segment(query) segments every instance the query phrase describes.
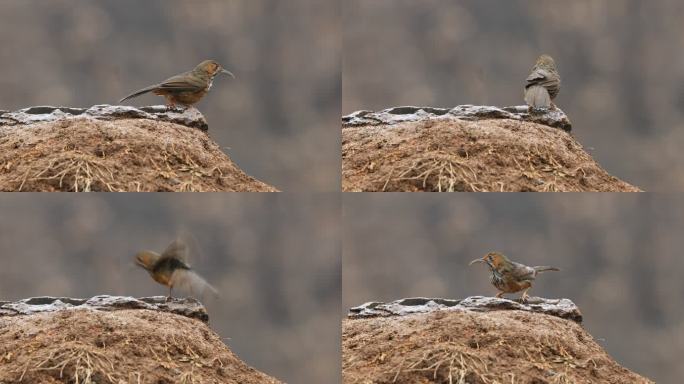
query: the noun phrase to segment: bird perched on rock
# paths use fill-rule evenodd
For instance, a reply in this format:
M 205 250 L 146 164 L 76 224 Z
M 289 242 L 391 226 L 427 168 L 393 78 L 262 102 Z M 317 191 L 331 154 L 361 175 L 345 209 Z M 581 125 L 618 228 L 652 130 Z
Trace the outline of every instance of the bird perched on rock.
M 537 266 L 531 267 L 510 260 L 505 256 L 498 252 L 490 252 L 483 257 L 471 261 L 469 266 L 479 262 L 486 263 L 491 272 L 490 282 L 500 291 L 495 297 L 501 298 L 504 293 L 515 293 L 524 290 L 521 300 L 526 301 L 528 297 L 527 293 L 539 273 L 546 271 L 561 271 L 558 268 L 546 266 Z
M 211 88 L 214 77 L 220 73 L 222 73 L 234 78 L 232 73 L 222 68 L 220 64 L 213 60 L 206 60 L 199 64 L 192 70 L 172 77 L 158 84 L 155 84 L 137 91 L 125 97 L 119 101 L 120 103 L 132 98 L 151 92 L 157 95 L 164 96 L 169 107 L 173 107 L 178 104 L 188 107 L 198 103 L 201 99 Z
M 552 102 L 556 97 L 560 90 L 561 81 L 560 76 L 556 68 L 555 61 L 549 55 L 543 54 L 537 59 L 536 63 L 526 81 L 524 92 L 524 97 L 526 104 L 533 108 L 556 108 Z
M 169 287 L 169 298 L 171 298 L 173 288 L 176 287 L 191 294 L 196 294 L 202 297 L 208 292 L 217 295 L 217 291 L 201 277 L 191 269 L 187 262 L 188 247 L 182 240 L 174 240 L 161 255 L 155 252 L 146 250 L 136 254 L 136 264 L 145 269 L 156 282 Z

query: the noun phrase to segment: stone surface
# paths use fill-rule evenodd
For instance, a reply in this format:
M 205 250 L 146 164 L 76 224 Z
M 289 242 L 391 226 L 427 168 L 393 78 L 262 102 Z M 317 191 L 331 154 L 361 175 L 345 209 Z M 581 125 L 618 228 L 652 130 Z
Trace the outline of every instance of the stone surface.
M 516 310 L 546 314 L 574 321 L 578 323 L 582 323 L 582 315 L 578 307 L 570 299 L 551 299 L 532 297 L 525 303 L 502 298 L 475 296 L 459 300 L 436 298 L 406 298 L 387 303 L 379 302 L 369 302 L 350 309 L 348 317 L 352 319 L 360 318 L 402 316 L 418 313 L 425 313 L 445 310 L 450 311 L 463 311 L 486 312 L 506 310 Z
M 0 316 L 30 315 L 45 312 L 53 312 L 76 309 L 84 309 L 98 311 L 111 311 L 137 309 L 144 309 L 171 313 L 208 322 L 208 315 L 204 306 L 197 300 L 190 298 L 172 298 L 168 300 L 163 296 L 136 298 L 124 296 L 116 296 L 100 295 L 88 299 L 57 297 L 37 297 L 25 299 L 14 302 L 0 302 Z
M 527 106 L 513 106 L 501 108 L 492 106 L 461 105 L 450 109 L 443 108 L 407 106 L 389 108 L 378 112 L 364 110 L 355 112 L 342 117 L 343 127 L 349 127 L 371 125 L 392 125 L 429 119 L 439 119 L 446 120 L 453 119 L 471 121 L 494 119 L 507 119 L 531 122 L 549 126 L 571 132 L 572 125 L 566 114 L 560 109 L 540 109 L 532 110 Z
M 121 119 L 145 119 L 169 122 L 206 131 L 208 130 L 208 125 L 203 115 L 197 109 L 192 107 L 187 109 L 179 108 L 168 108 L 162 105 L 149 106 L 137 108 L 132 106 L 110 105 L 96 105 L 86 109 L 82 108 L 43 106 L 31 107 L 12 112 L 0 111 L 0 125 L 25 125 L 43 122 L 48 122 L 79 117 L 83 117 L 106 121 Z

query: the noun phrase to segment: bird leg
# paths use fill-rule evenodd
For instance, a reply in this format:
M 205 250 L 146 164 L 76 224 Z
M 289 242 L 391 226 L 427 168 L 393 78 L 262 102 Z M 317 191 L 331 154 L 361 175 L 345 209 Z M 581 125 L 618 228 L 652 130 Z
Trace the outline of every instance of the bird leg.
M 506 292 L 500 291 L 502 292 L 498 292 L 495 297 L 498 298 L 503 298 L 503 294 Z
M 174 287 L 170 286 L 169 287 L 169 294 L 167 298 L 166 299 L 167 302 L 172 300 L 172 288 Z
M 529 298 L 527 291 L 532 287 L 528 287 L 528 288 L 524 290 L 521 298 L 521 302 L 526 303 L 528 300 L 528 296 Z
M 176 110 L 176 104 L 172 97 L 168 95 L 165 96 L 167 110 L 171 110 L 172 111 Z

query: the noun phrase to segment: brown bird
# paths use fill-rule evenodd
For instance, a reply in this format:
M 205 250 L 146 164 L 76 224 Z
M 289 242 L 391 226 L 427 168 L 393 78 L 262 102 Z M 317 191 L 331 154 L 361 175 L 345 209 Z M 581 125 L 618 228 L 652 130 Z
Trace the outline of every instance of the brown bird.
M 490 252 L 483 257 L 471 261 L 469 265 L 480 262 L 486 263 L 491 272 L 490 282 L 500 291 L 495 297 L 501 298 L 504 293 L 515 293 L 524 290 L 521 299 L 524 303 L 528 297 L 527 291 L 531 288 L 532 283 L 540 272 L 549 271 L 561 271 L 557 268 L 548 266 L 538 266 L 530 267 L 510 260 L 505 256 L 498 252 Z
M 555 108 L 553 101 L 559 93 L 561 84 L 561 80 L 554 61 L 549 55 L 543 54 L 538 59 L 529 76 L 527 77 L 524 92 L 524 97 L 526 104 L 533 108 Z
M 188 107 L 198 103 L 202 98 L 211 88 L 214 77 L 220 73 L 224 73 L 234 78 L 232 73 L 222 68 L 220 64 L 213 60 L 206 60 L 199 64 L 192 70 L 172 77 L 158 84 L 155 84 L 137 91 L 121 99 L 119 103 L 138 96 L 151 92 L 157 95 L 164 96 L 168 107 L 173 107 L 178 104 Z
M 182 240 L 174 240 L 161 255 L 155 252 L 146 250 L 136 254 L 136 264 L 145 269 L 156 282 L 169 287 L 169 294 L 168 298 L 172 298 L 172 291 L 175 286 L 191 294 L 197 294 L 202 298 L 207 291 L 217 296 L 217 291 L 208 283 L 191 269 L 187 262 L 188 247 Z

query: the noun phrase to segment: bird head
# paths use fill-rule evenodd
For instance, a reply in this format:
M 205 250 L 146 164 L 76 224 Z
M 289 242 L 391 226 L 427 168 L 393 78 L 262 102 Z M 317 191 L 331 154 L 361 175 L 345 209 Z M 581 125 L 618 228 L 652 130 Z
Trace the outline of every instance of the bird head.
M 151 270 L 158 259 L 159 259 L 160 255 L 152 251 L 142 251 L 137 253 L 135 259 L 137 265 L 147 270 Z
M 491 269 L 496 269 L 504 263 L 509 262 L 508 258 L 499 252 L 489 252 L 481 258 L 476 259 L 470 262 L 469 265 L 473 265 L 473 264 L 482 262 L 487 264 Z
M 547 67 L 555 68 L 555 63 L 554 59 L 550 56 L 546 54 L 543 54 L 537 59 L 536 66 Z
M 229 71 L 225 69 L 217 62 L 213 60 L 205 60 L 196 67 L 195 71 L 201 72 L 206 74 L 212 78 L 220 73 L 226 74 L 232 78 L 236 77 Z

